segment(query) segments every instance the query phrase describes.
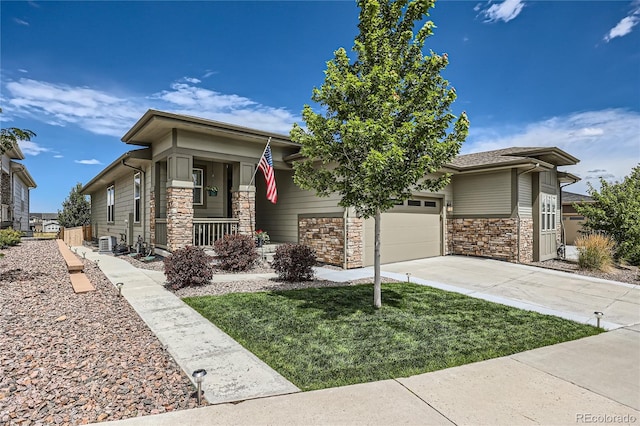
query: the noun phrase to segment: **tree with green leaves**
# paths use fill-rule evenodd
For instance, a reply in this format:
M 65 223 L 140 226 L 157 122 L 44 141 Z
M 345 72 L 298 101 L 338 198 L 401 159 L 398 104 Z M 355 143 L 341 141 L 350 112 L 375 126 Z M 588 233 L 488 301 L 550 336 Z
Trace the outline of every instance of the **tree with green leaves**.
M 618 260 L 625 260 L 634 265 L 640 265 L 640 164 L 632 170 L 630 175 L 625 177 L 622 182 L 610 183 L 600 177 L 601 188 L 599 192 L 589 183 L 588 192 L 595 202 L 591 204 L 584 203 L 574 204 L 576 211 L 587 219 L 583 226 L 593 231 L 603 232 L 611 237 L 616 242 L 615 255 Z
M 58 211 L 58 221 L 61 227 L 74 227 L 90 224 L 91 207 L 90 202 L 85 195 L 81 195 L 82 183 L 77 183 L 71 190 L 68 198 L 66 198 L 62 205 L 62 211 Z
M 26 129 L 21 129 L 13 127 L 6 128 L 0 128 L 0 155 L 1 155 L 8 151 L 18 144 L 18 142 L 23 141 L 30 141 L 32 137 L 35 137 L 36 135 L 33 131 Z M 0 113 L 2 113 L 2 109 L 0 107 Z
M 360 31 L 354 42 L 355 59 L 351 61 L 344 48 L 338 49 L 327 64 L 324 85 L 313 90 L 312 100 L 321 106 L 323 113 L 316 113 L 306 104 L 302 113 L 306 129 L 296 124 L 291 131 L 291 139 L 300 143 L 303 159 L 295 164 L 294 182 L 303 189 L 314 190 L 319 197 L 337 193 L 341 197 L 340 206 L 353 208 L 364 218 L 375 217 L 374 270 L 374 307 L 381 307 L 380 256 L 380 231 L 381 213 L 391 208 L 398 201 L 408 199 L 413 191 L 442 189 L 449 181 L 449 175 L 433 176 L 442 166 L 456 156 L 468 132 L 469 121 L 463 112 L 457 119 L 450 110 L 457 93 L 440 74 L 449 62 L 446 54 L 422 53 L 426 38 L 433 34 L 434 22 L 426 21 L 415 34 L 416 24 L 424 20 L 436 0 L 358 0 Z

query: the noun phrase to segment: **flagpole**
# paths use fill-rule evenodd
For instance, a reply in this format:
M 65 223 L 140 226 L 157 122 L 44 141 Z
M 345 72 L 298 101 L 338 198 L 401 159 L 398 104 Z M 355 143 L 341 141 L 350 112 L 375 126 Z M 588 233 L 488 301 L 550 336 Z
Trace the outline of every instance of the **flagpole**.
M 271 139 L 271 137 L 269 137 L 268 141 L 263 151 L 263 152 L 259 158 L 259 162 L 261 160 L 264 155 L 266 151 L 269 146 Z M 256 174 L 259 167 L 256 167 L 254 171 L 251 179 L 249 185 L 252 185 L 254 181 L 255 177 Z

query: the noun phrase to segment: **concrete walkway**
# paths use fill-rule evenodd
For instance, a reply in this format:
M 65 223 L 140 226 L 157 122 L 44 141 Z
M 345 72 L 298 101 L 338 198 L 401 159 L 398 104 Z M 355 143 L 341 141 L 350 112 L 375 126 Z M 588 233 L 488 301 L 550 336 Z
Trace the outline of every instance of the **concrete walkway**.
M 229 400 L 243 401 L 112 422 L 121 425 L 225 425 L 394 424 L 486 424 L 490 425 L 612 423 L 640 424 L 640 297 L 635 286 L 476 258 L 450 257 L 383 265 L 383 276 L 399 279 L 413 281 L 517 306 L 593 323 L 592 310 L 605 310 L 608 328 L 616 330 L 591 337 L 490 360 L 415 376 L 302 393 L 243 349 L 234 348 L 232 340 L 161 287 L 165 275 L 159 272 L 139 270 L 119 259 L 88 252 L 87 257 L 100 256 L 100 266 L 112 282 L 125 282 L 124 295 L 156 333 L 188 374 L 196 368 L 207 368 L 211 388 L 205 388 L 205 397 L 214 403 Z M 372 276 L 371 268 L 341 271 L 317 268 L 318 277 L 338 281 L 348 281 Z M 237 371 L 235 378 L 224 378 L 225 370 Z M 207 356 L 215 366 L 198 362 Z M 195 339 L 203 342 L 205 347 L 190 345 Z M 242 375 L 244 370 L 260 373 Z M 197 334 L 190 333 L 197 327 Z
M 164 288 L 165 277 L 162 272 L 139 269 L 127 262 L 114 256 L 98 254 L 85 247 L 74 247 L 81 256 L 84 252 L 87 259 L 99 262 L 98 266 L 112 283 L 123 282 L 122 294 L 159 339 L 190 379 L 193 371 L 203 368 L 208 373 L 203 385 L 204 396 L 211 403 L 219 403 L 298 392 L 299 389 L 183 302 L 171 292 Z M 229 281 L 229 277 L 217 276 L 216 279 Z

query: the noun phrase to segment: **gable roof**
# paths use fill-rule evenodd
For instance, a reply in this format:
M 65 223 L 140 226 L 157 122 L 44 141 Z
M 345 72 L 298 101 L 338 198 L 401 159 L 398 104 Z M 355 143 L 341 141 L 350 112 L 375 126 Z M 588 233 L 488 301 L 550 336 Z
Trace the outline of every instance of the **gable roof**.
M 594 202 L 593 198 L 587 195 L 579 194 L 566 191 L 562 191 L 561 195 L 563 204 L 568 204 L 579 203 L 583 202 L 590 203 Z
M 538 165 L 544 168 L 550 169 L 556 166 L 576 165 L 579 160 L 562 150 L 556 147 L 512 147 L 501 149 L 457 156 L 447 167 L 457 171 L 462 171 L 509 166 L 514 167 L 532 165 L 530 166 Z

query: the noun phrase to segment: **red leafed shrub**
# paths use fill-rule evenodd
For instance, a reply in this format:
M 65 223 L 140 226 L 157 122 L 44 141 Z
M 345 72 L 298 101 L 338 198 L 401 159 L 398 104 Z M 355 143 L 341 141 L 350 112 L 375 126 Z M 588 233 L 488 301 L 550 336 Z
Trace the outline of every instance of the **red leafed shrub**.
M 164 259 L 164 271 L 169 286 L 174 289 L 178 289 L 187 286 L 194 286 L 207 284 L 211 280 L 213 273 L 210 263 L 212 258 L 207 255 L 201 247 L 187 246 L 177 250 Z
M 299 244 L 289 244 L 280 245 L 276 250 L 272 266 L 282 280 L 291 282 L 312 280 L 314 275 L 312 267 L 316 265 L 316 255 L 314 250 L 308 246 Z
M 238 234 L 229 234 L 214 242 L 214 248 L 218 262 L 218 267 L 223 270 L 230 271 L 245 271 L 251 268 L 255 263 L 259 256 L 256 249 L 254 239 L 250 236 Z

